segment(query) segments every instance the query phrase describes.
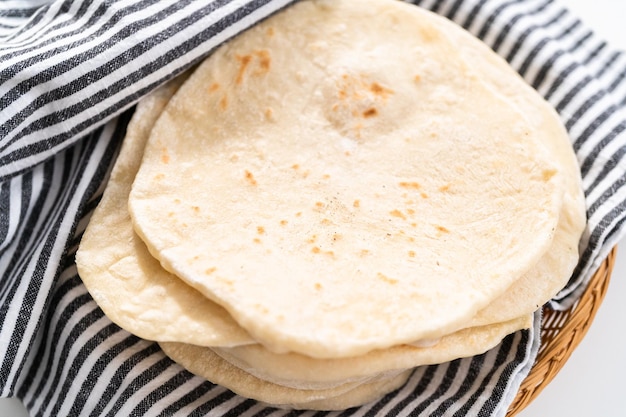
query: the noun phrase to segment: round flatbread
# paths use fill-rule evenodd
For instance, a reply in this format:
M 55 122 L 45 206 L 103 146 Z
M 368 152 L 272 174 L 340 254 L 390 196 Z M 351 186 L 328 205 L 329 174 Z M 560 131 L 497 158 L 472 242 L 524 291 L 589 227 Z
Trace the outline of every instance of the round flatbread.
M 432 14 L 432 22 L 454 42 L 464 46 L 458 51 L 468 65 L 472 64 L 477 74 L 488 88 L 518 108 L 531 124 L 537 128 L 537 133 L 564 174 L 564 199 L 554 239 L 551 246 L 538 263 L 517 281 L 500 297 L 480 312 L 471 320 L 470 325 L 475 326 L 506 321 L 529 313 L 536 310 L 557 294 L 566 284 L 578 262 L 579 256 L 578 244 L 586 225 L 586 206 L 582 183 L 580 168 L 565 128 L 554 108 L 520 77 L 503 58 L 496 54 L 486 45 L 459 26 L 440 16 Z
M 225 309 L 256 339 L 274 351 L 293 351 L 320 358 L 348 357 L 424 338 L 436 338 L 459 328 L 501 294 L 540 259 L 551 244 L 562 203 L 562 175 L 545 150 L 533 126 L 514 108 L 484 85 L 459 56 L 456 45 L 448 40 L 419 8 L 394 1 L 303 1 L 239 36 L 205 61 L 171 100 L 153 130 L 129 198 L 129 207 L 135 230 L 162 265 Z
M 167 102 L 187 77 L 182 76 L 153 93 L 140 102 L 127 129 L 125 140 L 100 203 L 91 218 L 89 226 L 83 236 L 76 258 L 79 273 L 94 298 L 110 319 L 124 329 L 143 338 L 165 342 L 183 342 L 202 346 L 227 347 L 256 343 L 237 324 L 224 309 L 209 300 L 177 278 L 161 268 L 157 260 L 151 257 L 145 246 L 133 231 L 126 206 L 132 180 L 139 166 L 149 132 Z M 309 381 L 299 388 L 328 388 L 329 382 Z M 464 356 L 477 352 L 476 348 L 462 353 L 461 343 L 451 356 Z M 329 385 L 335 386 L 339 384 L 335 381 Z M 235 351 L 231 361 L 237 356 Z M 246 363 L 239 360 L 240 365 Z
M 333 359 L 318 359 L 295 353 L 279 354 L 274 353 L 257 344 L 228 348 L 214 348 L 213 351 L 232 364 L 261 379 L 285 386 L 303 389 L 313 389 L 366 381 L 371 378 L 388 372 L 414 368 L 418 366 L 442 363 L 461 358 L 482 354 L 499 344 L 504 337 L 516 331 L 529 328 L 532 324 L 532 314 L 502 323 L 464 329 L 443 337 L 433 342 L 431 346 L 400 345 L 385 349 L 372 351 L 366 354 L 354 357 Z
M 76 263 L 79 275 L 96 302 L 110 319 L 125 330 L 146 339 L 160 341 L 182 341 L 208 346 L 233 346 L 255 342 L 232 318 L 221 306 L 209 301 L 200 293 L 163 269 L 157 260 L 152 257 L 139 237 L 134 233 L 127 207 L 130 188 L 140 164 L 144 147 L 152 127 L 165 105 L 186 77 L 181 76 L 142 100 L 138 105 L 130 123 L 121 149 L 101 200 L 94 212 L 84 233 L 76 255 Z
M 266 403 L 275 407 L 316 410 L 341 410 L 361 405 L 379 398 L 403 385 L 411 375 L 411 369 L 379 376 L 360 384 L 349 384 L 328 389 L 314 390 L 295 389 L 275 384 L 258 378 L 233 365 L 216 354 L 209 348 L 179 343 L 165 342 L 159 344 L 166 355 L 189 371 L 210 381 L 225 387 L 242 396 Z

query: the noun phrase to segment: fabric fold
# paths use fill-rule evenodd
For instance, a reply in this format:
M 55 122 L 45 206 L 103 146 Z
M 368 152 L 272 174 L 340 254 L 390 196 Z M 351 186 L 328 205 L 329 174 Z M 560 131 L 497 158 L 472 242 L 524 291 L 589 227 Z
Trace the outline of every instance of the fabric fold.
M 0 108 L 2 132 L 0 139 L 0 181 L 17 175 L 46 160 L 129 108 L 140 98 L 199 61 L 216 46 L 292 1 L 286 0 L 217 0 L 210 2 L 199 1 L 83 2 L 54 2 L 43 11 L 37 10 L 28 22 L 4 40 L 0 52 L 0 95 L 2 99 Z

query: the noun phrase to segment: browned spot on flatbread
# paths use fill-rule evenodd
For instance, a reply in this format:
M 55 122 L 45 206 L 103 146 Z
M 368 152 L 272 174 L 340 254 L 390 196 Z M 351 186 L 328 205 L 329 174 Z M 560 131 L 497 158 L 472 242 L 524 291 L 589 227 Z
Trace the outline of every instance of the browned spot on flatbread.
M 397 217 L 402 219 L 406 219 L 406 216 L 400 211 L 396 209 L 395 209 L 390 212 L 390 213 L 392 216 Z
M 221 109 L 221 110 L 225 111 L 228 107 L 228 96 L 224 94 L 220 100 L 219 105 Z
M 548 181 L 556 175 L 557 171 L 553 169 L 548 169 L 550 170 L 543 170 L 542 173 L 542 177 L 544 182 L 546 182 Z
M 162 147 L 161 152 L 161 160 L 164 164 L 168 164 L 170 161 L 170 156 L 167 148 L 166 147 Z
M 415 182 L 400 182 L 399 185 L 404 188 L 415 189 L 420 189 L 421 187 L 421 185 L 419 183 Z
M 246 170 L 244 176 L 245 174 L 245 179 L 252 185 L 257 185 L 257 182 L 254 176 L 250 171 Z
M 236 58 L 239 62 L 240 66 L 235 80 L 237 84 L 241 84 L 243 81 L 245 73 L 252 59 L 252 55 L 237 55 Z
M 369 87 L 370 91 L 376 95 L 385 98 L 394 93 L 394 91 L 390 89 L 384 87 L 380 84 L 376 82 L 372 82 Z
M 265 73 L 269 71 L 271 67 L 271 59 L 270 54 L 268 50 L 262 50 L 254 52 L 258 60 L 258 68 L 256 72 L 257 75 Z
M 378 115 L 378 110 L 375 108 L 373 107 L 368 109 L 363 112 L 363 117 L 368 118 Z
M 382 273 L 378 272 L 377 274 L 377 278 L 389 284 L 397 284 L 398 282 L 398 280 L 394 278 L 391 278 Z

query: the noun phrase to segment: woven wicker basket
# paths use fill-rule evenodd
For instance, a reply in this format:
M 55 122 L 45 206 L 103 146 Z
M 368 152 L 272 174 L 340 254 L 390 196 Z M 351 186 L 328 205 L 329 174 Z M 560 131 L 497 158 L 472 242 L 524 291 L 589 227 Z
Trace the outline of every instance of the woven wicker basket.
M 559 372 L 585 335 L 594 318 L 605 296 L 615 261 L 616 248 L 613 249 L 592 278 L 587 288 L 580 298 L 570 309 L 563 311 L 556 311 L 544 308 L 543 320 L 541 333 L 542 343 L 535 363 L 528 376 L 522 383 L 519 391 L 508 412 L 506 417 L 512 417 L 516 415 L 535 399 Z

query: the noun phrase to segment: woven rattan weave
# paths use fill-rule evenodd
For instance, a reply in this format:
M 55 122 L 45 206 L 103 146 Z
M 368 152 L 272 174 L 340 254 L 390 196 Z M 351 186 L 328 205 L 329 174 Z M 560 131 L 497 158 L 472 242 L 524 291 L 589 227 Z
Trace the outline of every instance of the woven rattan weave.
M 530 373 L 522 383 L 519 391 L 508 412 L 506 417 L 513 417 L 531 403 L 559 372 L 586 334 L 605 296 L 615 261 L 617 248 L 613 248 L 609 255 L 604 261 L 594 275 L 579 300 L 567 310 L 560 311 L 544 308 L 541 335 L 542 343 L 535 363 Z

